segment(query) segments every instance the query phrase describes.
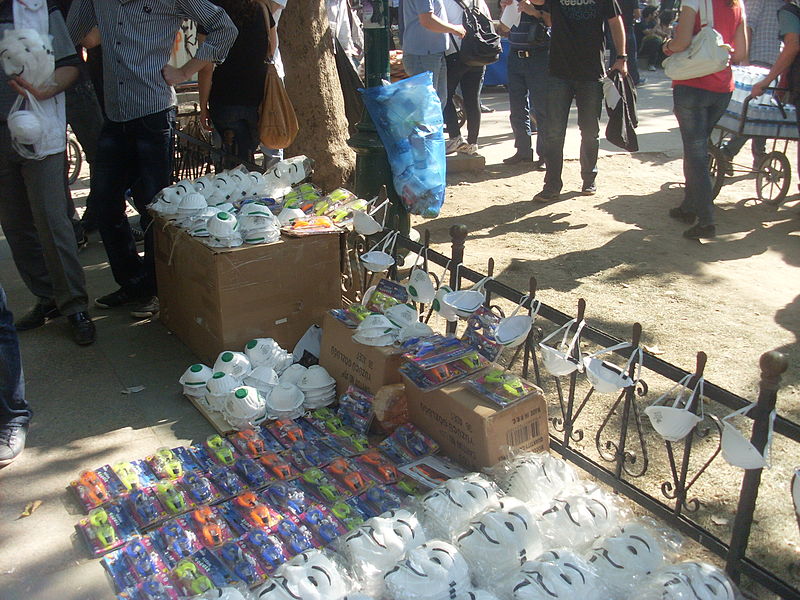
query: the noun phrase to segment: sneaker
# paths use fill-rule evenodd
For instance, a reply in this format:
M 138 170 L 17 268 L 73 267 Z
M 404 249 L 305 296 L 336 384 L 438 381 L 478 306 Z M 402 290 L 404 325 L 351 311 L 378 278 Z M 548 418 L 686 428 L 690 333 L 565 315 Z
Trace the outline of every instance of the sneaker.
M 57 318 L 61 315 L 53 300 L 47 299 L 38 299 L 36 304 L 24 315 L 15 321 L 15 327 L 17 331 L 25 331 L 37 328 L 43 326 L 47 320 Z
M 8 424 L 0 426 L 0 467 L 4 467 L 10 463 L 21 454 L 25 446 L 28 425 Z
M 89 345 L 95 342 L 96 338 L 96 328 L 91 318 L 86 311 L 66 316 L 71 328 L 74 341 L 81 346 Z
M 646 78 L 642 77 L 641 77 L 638 82 L 638 83 L 634 84 L 636 85 L 636 87 L 646 84 L 648 80 Z
M 654 65 L 649 65 L 648 67 L 648 71 L 653 72 L 657 71 L 657 67 Z
M 560 198 L 560 193 L 553 191 L 543 190 L 537 194 L 533 197 L 533 201 L 543 203 L 559 200 Z
M 478 145 L 476 144 L 465 143 L 457 149 L 457 153 L 464 154 L 474 156 L 478 156 Z
M 716 230 L 715 225 L 710 225 L 702 226 L 697 224 L 683 232 L 683 237 L 694 240 L 705 239 L 713 239 L 716 235 Z
M 597 191 L 596 185 L 593 181 L 592 183 L 585 183 L 582 185 L 581 194 L 585 196 L 591 196 L 595 195 Z
M 518 151 L 510 157 L 503 159 L 503 164 L 516 164 L 526 162 L 533 162 L 533 153 L 531 149 L 527 151 Z
M 480 112 L 483 113 L 491 113 L 495 112 L 495 109 L 486 105 L 482 104 L 480 104 Z
M 446 149 L 445 147 L 446 154 L 452 154 L 456 152 L 462 146 L 466 144 L 466 143 L 460 135 L 454 138 L 450 138 L 446 144 Z
M 95 299 L 94 303 L 96 307 L 103 309 L 109 309 L 118 307 L 133 303 L 140 302 L 146 298 L 144 296 L 135 294 L 124 289 L 125 288 L 121 288 L 116 291 L 101 297 Z
M 546 169 L 546 165 L 545 160 L 540 158 L 540 159 L 533 161 L 532 167 L 531 167 L 533 171 L 545 171 Z
M 160 308 L 159 301 L 157 296 L 152 296 L 141 304 L 134 308 L 130 313 L 132 318 L 141 319 L 151 318 L 158 315 Z
M 696 214 L 691 212 L 685 211 L 679 206 L 669 209 L 669 215 L 670 217 L 686 224 L 692 224 L 696 219 Z

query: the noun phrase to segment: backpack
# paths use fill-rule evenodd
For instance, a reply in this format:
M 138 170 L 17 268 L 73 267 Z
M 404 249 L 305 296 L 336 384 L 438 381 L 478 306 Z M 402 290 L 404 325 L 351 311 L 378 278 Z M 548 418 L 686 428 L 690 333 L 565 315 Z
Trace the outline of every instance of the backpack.
M 474 1 L 471 7 L 467 7 L 462 0 L 456 0 L 463 9 L 463 15 L 462 24 L 466 32 L 465 36 L 461 41 L 459 55 L 460 61 L 469 66 L 485 66 L 497 62 L 502 51 L 500 37 L 495 31 L 492 21 L 478 9 Z

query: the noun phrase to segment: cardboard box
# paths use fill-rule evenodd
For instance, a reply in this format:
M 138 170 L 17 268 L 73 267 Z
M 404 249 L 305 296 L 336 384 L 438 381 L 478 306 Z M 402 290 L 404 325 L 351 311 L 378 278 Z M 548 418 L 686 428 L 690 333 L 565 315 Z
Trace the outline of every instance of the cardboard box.
M 248 340 L 258 337 L 272 337 L 289 352 L 311 324 L 319 324 L 325 311 L 341 304 L 340 235 L 331 234 L 294 238 L 284 237 L 272 244 L 246 245 L 236 248 L 211 248 L 181 230 L 157 218 L 152 225 L 155 232 L 155 256 L 160 305 L 160 320 L 172 331 L 204 362 L 211 365 L 222 350 L 241 351 Z
M 338 393 L 342 394 L 351 383 L 372 394 L 376 394 L 383 385 L 402 383 L 398 368 L 401 363 L 401 354 L 397 349 L 390 347 L 374 347 L 361 344 L 351 338 L 355 330 L 347 327 L 327 312 L 324 316 L 320 362 L 336 380 Z
M 459 382 L 425 393 L 404 377 L 409 412 L 411 421 L 439 444 L 442 453 L 468 468 L 476 470 L 492 466 L 505 459 L 509 448 L 521 451 L 543 452 L 549 448 L 547 406 L 541 390 L 527 398 L 503 409 L 483 399 L 468 388 L 464 382 Z

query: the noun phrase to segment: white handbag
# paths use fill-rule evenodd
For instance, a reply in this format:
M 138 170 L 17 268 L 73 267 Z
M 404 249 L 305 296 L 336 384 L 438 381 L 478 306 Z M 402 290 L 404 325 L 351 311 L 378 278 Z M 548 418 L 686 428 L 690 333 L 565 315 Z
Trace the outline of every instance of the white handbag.
M 713 28 L 713 3 L 709 11 L 709 0 L 703 0 L 699 7 L 701 30 L 693 37 L 690 45 L 686 50 L 672 54 L 663 61 L 664 72 L 671 80 L 686 80 L 704 76 L 721 71 L 729 66 L 732 47 L 725 43 L 720 33 Z

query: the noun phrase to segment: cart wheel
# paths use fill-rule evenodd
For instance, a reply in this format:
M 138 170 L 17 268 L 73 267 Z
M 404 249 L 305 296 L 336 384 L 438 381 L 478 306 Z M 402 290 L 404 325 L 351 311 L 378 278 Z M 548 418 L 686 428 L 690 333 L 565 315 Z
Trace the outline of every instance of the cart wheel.
M 727 159 L 720 148 L 713 144 L 709 143 L 708 147 L 709 157 L 709 171 L 712 188 L 712 199 L 717 197 L 721 189 L 724 182 L 726 169 L 728 163 Z
M 791 178 L 791 167 L 788 159 L 782 152 L 774 151 L 766 155 L 760 163 L 756 179 L 756 190 L 758 198 L 767 203 L 777 205 L 786 197 L 790 186 Z

